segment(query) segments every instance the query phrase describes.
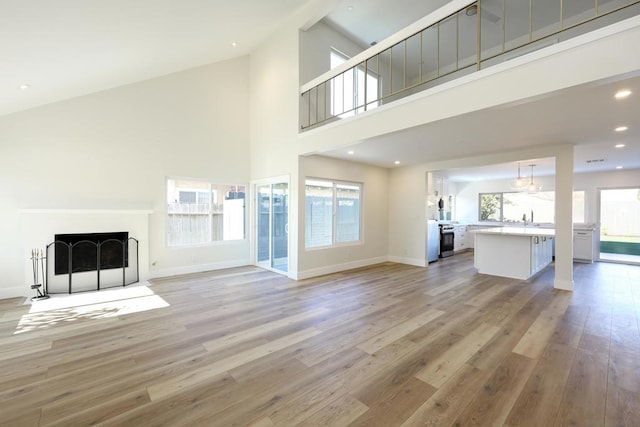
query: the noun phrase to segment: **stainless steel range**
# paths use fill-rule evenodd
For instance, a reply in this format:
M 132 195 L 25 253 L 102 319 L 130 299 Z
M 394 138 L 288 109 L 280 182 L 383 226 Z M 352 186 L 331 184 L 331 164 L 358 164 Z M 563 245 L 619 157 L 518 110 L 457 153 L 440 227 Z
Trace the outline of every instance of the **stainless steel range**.
M 454 226 L 449 224 L 439 224 L 440 232 L 440 257 L 442 258 L 450 256 L 454 254 Z

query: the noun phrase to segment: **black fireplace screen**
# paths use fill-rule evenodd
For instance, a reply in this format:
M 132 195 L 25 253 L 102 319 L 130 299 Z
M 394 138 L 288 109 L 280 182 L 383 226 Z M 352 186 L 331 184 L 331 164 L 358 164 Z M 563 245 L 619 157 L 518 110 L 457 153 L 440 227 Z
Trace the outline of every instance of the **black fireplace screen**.
M 128 267 L 129 260 L 128 251 L 128 232 L 113 232 L 109 233 L 63 234 L 55 234 L 55 256 L 54 269 L 55 275 L 69 274 L 70 265 L 73 273 L 89 271 L 97 271 L 99 258 L 100 262 L 100 270 L 114 269 Z

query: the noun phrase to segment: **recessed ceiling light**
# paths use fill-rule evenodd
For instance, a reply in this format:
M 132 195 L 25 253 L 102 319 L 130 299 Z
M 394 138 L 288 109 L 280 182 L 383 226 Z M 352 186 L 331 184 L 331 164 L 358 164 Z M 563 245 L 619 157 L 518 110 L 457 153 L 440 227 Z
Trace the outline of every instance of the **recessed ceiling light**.
M 397 159 L 394 163 L 395 165 L 399 165 L 400 163 L 399 159 L 398 161 Z
M 348 12 L 349 11 L 353 11 L 354 7 L 351 5 L 347 7 Z
M 620 126 L 614 129 L 616 130 L 614 131 L 619 132 L 623 132 L 629 129 L 628 128 L 627 126 Z
M 623 169 L 623 166 L 619 165 L 615 167 L 617 168 L 615 169 Z
M 22 90 L 28 90 L 31 86 L 28 84 L 22 84 L 18 87 Z
M 620 143 L 622 144 L 617 144 L 616 143 L 615 148 L 623 148 L 627 145 Z
M 353 150 L 349 150 L 348 153 L 349 155 L 353 155 L 354 153 L 354 151 Z
M 231 44 L 233 47 L 237 47 L 237 43 L 236 42 L 232 42 Z
M 631 95 L 632 92 L 630 90 L 626 89 L 618 91 L 615 95 L 615 98 L 618 99 L 623 99 Z

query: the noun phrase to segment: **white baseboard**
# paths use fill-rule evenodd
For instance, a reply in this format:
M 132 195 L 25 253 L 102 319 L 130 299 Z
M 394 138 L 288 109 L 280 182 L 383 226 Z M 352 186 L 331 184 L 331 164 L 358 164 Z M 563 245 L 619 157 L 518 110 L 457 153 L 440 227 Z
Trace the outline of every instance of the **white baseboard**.
M 404 264 L 421 267 L 425 267 L 427 266 L 427 262 L 426 260 L 410 258 L 399 257 L 393 256 L 388 256 L 388 261 L 397 263 Z
M 573 291 L 574 287 L 574 282 L 572 281 L 563 280 L 555 279 L 554 284 L 554 288 L 562 290 Z
M 36 295 L 35 291 L 30 290 L 28 286 L 23 286 L 25 287 L 20 287 L 0 288 L 0 299 L 5 299 L 21 297 L 31 297 Z M 33 293 L 30 296 L 29 292 Z
M 189 266 L 168 268 L 164 269 L 152 270 L 148 272 L 148 278 L 150 279 L 166 277 L 203 272 L 208 271 L 245 266 L 250 265 L 249 260 L 238 260 L 223 262 L 202 264 Z
M 301 280 L 309 278 L 348 270 L 386 262 L 390 259 L 384 255 L 383 257 L 379 257 L 361 260 L 340 264 L 331 265 L 302 271 L 295 272 L 295 279 L 293 276 L 293 272 L 289 273 L 289 277 L 295 280 Z

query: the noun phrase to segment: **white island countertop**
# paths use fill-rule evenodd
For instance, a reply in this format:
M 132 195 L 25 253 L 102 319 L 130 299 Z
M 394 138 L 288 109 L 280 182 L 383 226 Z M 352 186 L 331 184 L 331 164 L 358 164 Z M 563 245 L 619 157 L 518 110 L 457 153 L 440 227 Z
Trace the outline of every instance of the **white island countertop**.
M 544 236 L 551 237 L 555 236 L 555 229 L 532 227 L 493 227 L 491 228 L 486 228 L 472 231 L 472 233 L 481 234 L 495 235 L 514 236 L 526 236 L 530 237 L 537 236 Z
M 550 229 L 534 227 L 494 227 L 474 231 L 475 236 L 474 253 L 474 267 L 481 273 L 518 279 L 527 280 L 539 272 L 552 262 L 553 250 L 553 240 L 555 236 L 555 229 Z

